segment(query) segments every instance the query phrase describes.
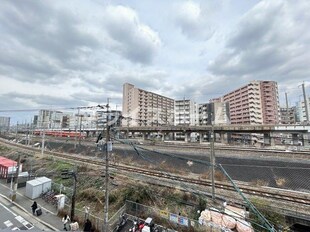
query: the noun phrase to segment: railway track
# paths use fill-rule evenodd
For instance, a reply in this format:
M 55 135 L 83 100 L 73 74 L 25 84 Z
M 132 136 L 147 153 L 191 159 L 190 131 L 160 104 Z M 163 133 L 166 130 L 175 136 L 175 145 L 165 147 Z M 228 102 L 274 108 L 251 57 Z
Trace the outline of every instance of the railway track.
M 256 196 L 293 203 L 298 204 L 305 206 L 310 206 L 310 194 L 304 193 L 289 192 L 285 191 L 261 188 L 257 188 L 242 184 L 238 184 L 239 189 L 244 193 L 252 196 Z M 191 178 L 173 174 L 164 172 L 146 169 L 123 165 L 110 164 L 109 167 L 121 171 L 140 174 L 152 177 L 167 179 L 184 183 L 193 184 L 202 186 L 211 187 L 212 186 L 211 181 Z M 57 152 L 45 151 L 45 153 L 49 155 L 58 157 L 66 160 L 90 164 L 102 167 L 104 166 L 104 162 L 100 160 L 95 160 L 92 158 L 82 157 L 75 155 Z M 13 144 L 5 140 L 1 139 L 0 142 L 12 147 L 18 148 L 27 151 L 39 152 L 37 148 L 28 147 L 20 144 Z M 237 192 L 232 185 L 222 182 L 215 182 L 215 188 L 223 190 Z
M 263 149 L 259 148 L 243 147 L 230 146 L 224 145 L 226 146 L 216 146 L 216 150 L 231 151 L 245 151 L 261 153 L 271 152 L 274 153 L 286 153 L 284 154 L 290 153 L 304 155 L 309 155 L 310 158 L 310 151 L 289 151 L 282 149 Z M 203 149 L 203 150 L 211 148 L 207 145 L 203 145 L 199 144 L 195 145 L 185 144 L 176 144 L 162 143 L 157 144 L 161 147 L 174 148 L 181 149 L 179 148 L 194 149 Z M 142 146 L 153 146 L 155 145 L 145 144 Z

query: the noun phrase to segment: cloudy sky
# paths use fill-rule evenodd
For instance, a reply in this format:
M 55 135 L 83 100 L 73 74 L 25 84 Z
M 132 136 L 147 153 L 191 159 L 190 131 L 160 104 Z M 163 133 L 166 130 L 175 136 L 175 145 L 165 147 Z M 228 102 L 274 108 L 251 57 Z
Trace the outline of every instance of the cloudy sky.
M 114 105 L 121 107 L 122 91 L 122 83 L 129 82 L 140 88 L 159 93 L 177 99 L 190 98 L 198 102 L 206 102 L 211 98 L 220 96 L 253 80 L 273 80 L 278 82 L 280 99 L 283 103 L 284 93 L 287 91 L 291 105 L 301 97 L 302 92 L 300 85 L 304 80 L 309 94 L 310 86 L 310 32 L 309 28 L 310 16 L 310 2 L 306 0 L 287 1 L 283 0 L 262 1 L 254 0 L 198 0 L 194 1 L 171 0 L 128 0 L 118 1 L 92 0 L 88 1 L 68 0 L 33 1 L 27 0 L 2 0 L 0 10 L 0 111 L 6 110 L 87 106 L 104 103 L 109 96 Z

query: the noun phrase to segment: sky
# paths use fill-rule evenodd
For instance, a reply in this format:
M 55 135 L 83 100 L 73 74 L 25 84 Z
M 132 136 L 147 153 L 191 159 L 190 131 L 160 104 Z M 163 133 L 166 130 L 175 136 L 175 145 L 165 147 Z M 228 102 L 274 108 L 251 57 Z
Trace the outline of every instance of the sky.
M 207 102 L 212 98 L 221 96 L 254 80 L 270 80 L 278 82 L 280 102 L 283 106 L 286 91 L 291 106 L 302 97 L 301 83 L 305 83 L 307 93 L 310 94 L 310 32 L 309 28 L 310 16 L 310 2 L 306 0 L 268 0 L 264 1 L 252 0 L 195 0 L 191 1 L 175 0 L 122 0 L 92 0 L 88 1 L 76 0 L 51 0 L 47 1 L 17 0 L 2 0 L 0 11 L 0 116 L 12 116 L 13 112 L 3 111 L 60 108 L 65 107 L 92 106 L 105 103 L 109 97 L 111 105 L 120 109 L 122 101 L 122 85 L 127 81 L 139 88 L 154 92 L 176 99 L 191 99 L 199 103 Z

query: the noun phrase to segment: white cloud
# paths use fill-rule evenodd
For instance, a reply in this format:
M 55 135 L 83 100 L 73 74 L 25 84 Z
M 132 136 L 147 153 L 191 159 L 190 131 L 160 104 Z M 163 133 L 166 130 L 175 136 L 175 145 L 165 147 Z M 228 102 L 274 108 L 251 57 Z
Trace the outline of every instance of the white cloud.
M 310 11 L 310 5 L 305 1 L 298 1 L 298 3 L 290 1 L 261 1 L 241 18 L 240 23 L 227 40 L 226 49 L 214 60 L 209 63 L 209 69 L 215 75 L 228 77 L 240 80 L 245 80 L 262 79 L 279 81 L 280 88 L 285 88 L 285 86 L 291 84 L 291 79 L 298 83 L 309 78 L 310 72 L 310 68 L 308 64 L 310 57 L 310 31 L 308 30 L 310 19 L 310 15 L 306 13 Z M 236 84 L 241 84 L 237 81 Z
M 26 1 L 3 1 L 0 10 L 0 88 L 1 108 L 40 107 L 48 104 L 59 105 L 92 104 L 97 101 L 103 102 L 108 97 L 113 97 L 118 105 L 121 101 L 123 82 L 129 82 L 141 88 L 174 98 L 190 97 L 204 102 L 242 85 L 253 79 L 267 79 L 279 81 L 280 90 L 294 91 L 288 85 L 297 85 L 310 76 L 308 65 L 310 34 L 308 30 L 309 14 L 310 10 L 308 1 L 261 1 L 255 6 L 256 0 L 248 1 L 213 0 L 207 1 L 198 0 L 188 1 L 128 1 L 122 5 L 111 2 L 90 1 L 58 0 L 45 2 L 32 0 Z
M 105 13 L 104 24 L 107 31 L 108 35 L 112 41 L 111 48 L 120 54 L 131 60 L 135 62 L 144 63 L 150 63 L 157 50 L 161 43 L 161 41 L 157 33 L 148 26 L 140 21 L 138 16 L 134 10 L 128 7 L 122 6 L 121 5 L 115 6 L 110 5 L 106 8 Z
M 214 33 L 214 29 L 210 26 L 212 25 L 211 18 L 207 9 L 202 7 L 200 4 L 192 1 L 186 1 L 176 5 L 176 23 L 181 29 L 182 33 L 186 35 L 188 38 L 201 39 L 210 39 Z

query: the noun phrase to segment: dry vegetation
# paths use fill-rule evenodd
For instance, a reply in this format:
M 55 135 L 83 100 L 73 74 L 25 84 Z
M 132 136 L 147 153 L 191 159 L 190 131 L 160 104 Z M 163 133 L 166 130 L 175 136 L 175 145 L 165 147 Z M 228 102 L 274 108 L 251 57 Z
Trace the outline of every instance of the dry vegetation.
M 276 178 L 276 180 L 275 180 L 278 187 L 282 187 L 286 185 L 287 184 L 287 180 L 284 178 Z
M 92 209 L 92 213 L 102 217 L 105 198 L 104 193 L 104 178 L 101 176 L 102 170 L 95 170 L 86 164 L 78 166 L 49 157 L 43 157 L 33 154 L 22 154 L 21 162 L 23 163 L 23 170 L 30 172 L 37 176 L 46 176 L 53 179 L 54 182 L 69 187 L 73 185 L 72 179 L 63 180 L 61 177 L 61 171 L 65 169 L 75 170 L 78 178 L 76 203 L 76 207 L 81 210 L 86 205 Z M 113 215 L 119 208 L 123 206 L 126 200 L 128 200 L 176 213 L 180 213 L 185 216 L 197 211 L 192 206 L 188 206 L 188 204 L 192 205 L 199 204 L 199 198 L 188 193 L 173 189 L 155 186 L 151 186 L 140 181 L 133 180 L 123 176 L 112 174 L 114 178 L 111 182 L 111 187 L 109 199 L 110 207 L 110 215 Z M 2 155 L 14 160 L 18 160 L 18 154 L 5 147 L 0 147 L 0 151 Z M 160 170 L 182 174 L 183 172 L 178 169 L 169 167 L 164 161 L 159 168 Z M 133 163 L 132 158 L 122 159 L 122 163 Z M 151 168 L 152 164 L 147 166 Z

